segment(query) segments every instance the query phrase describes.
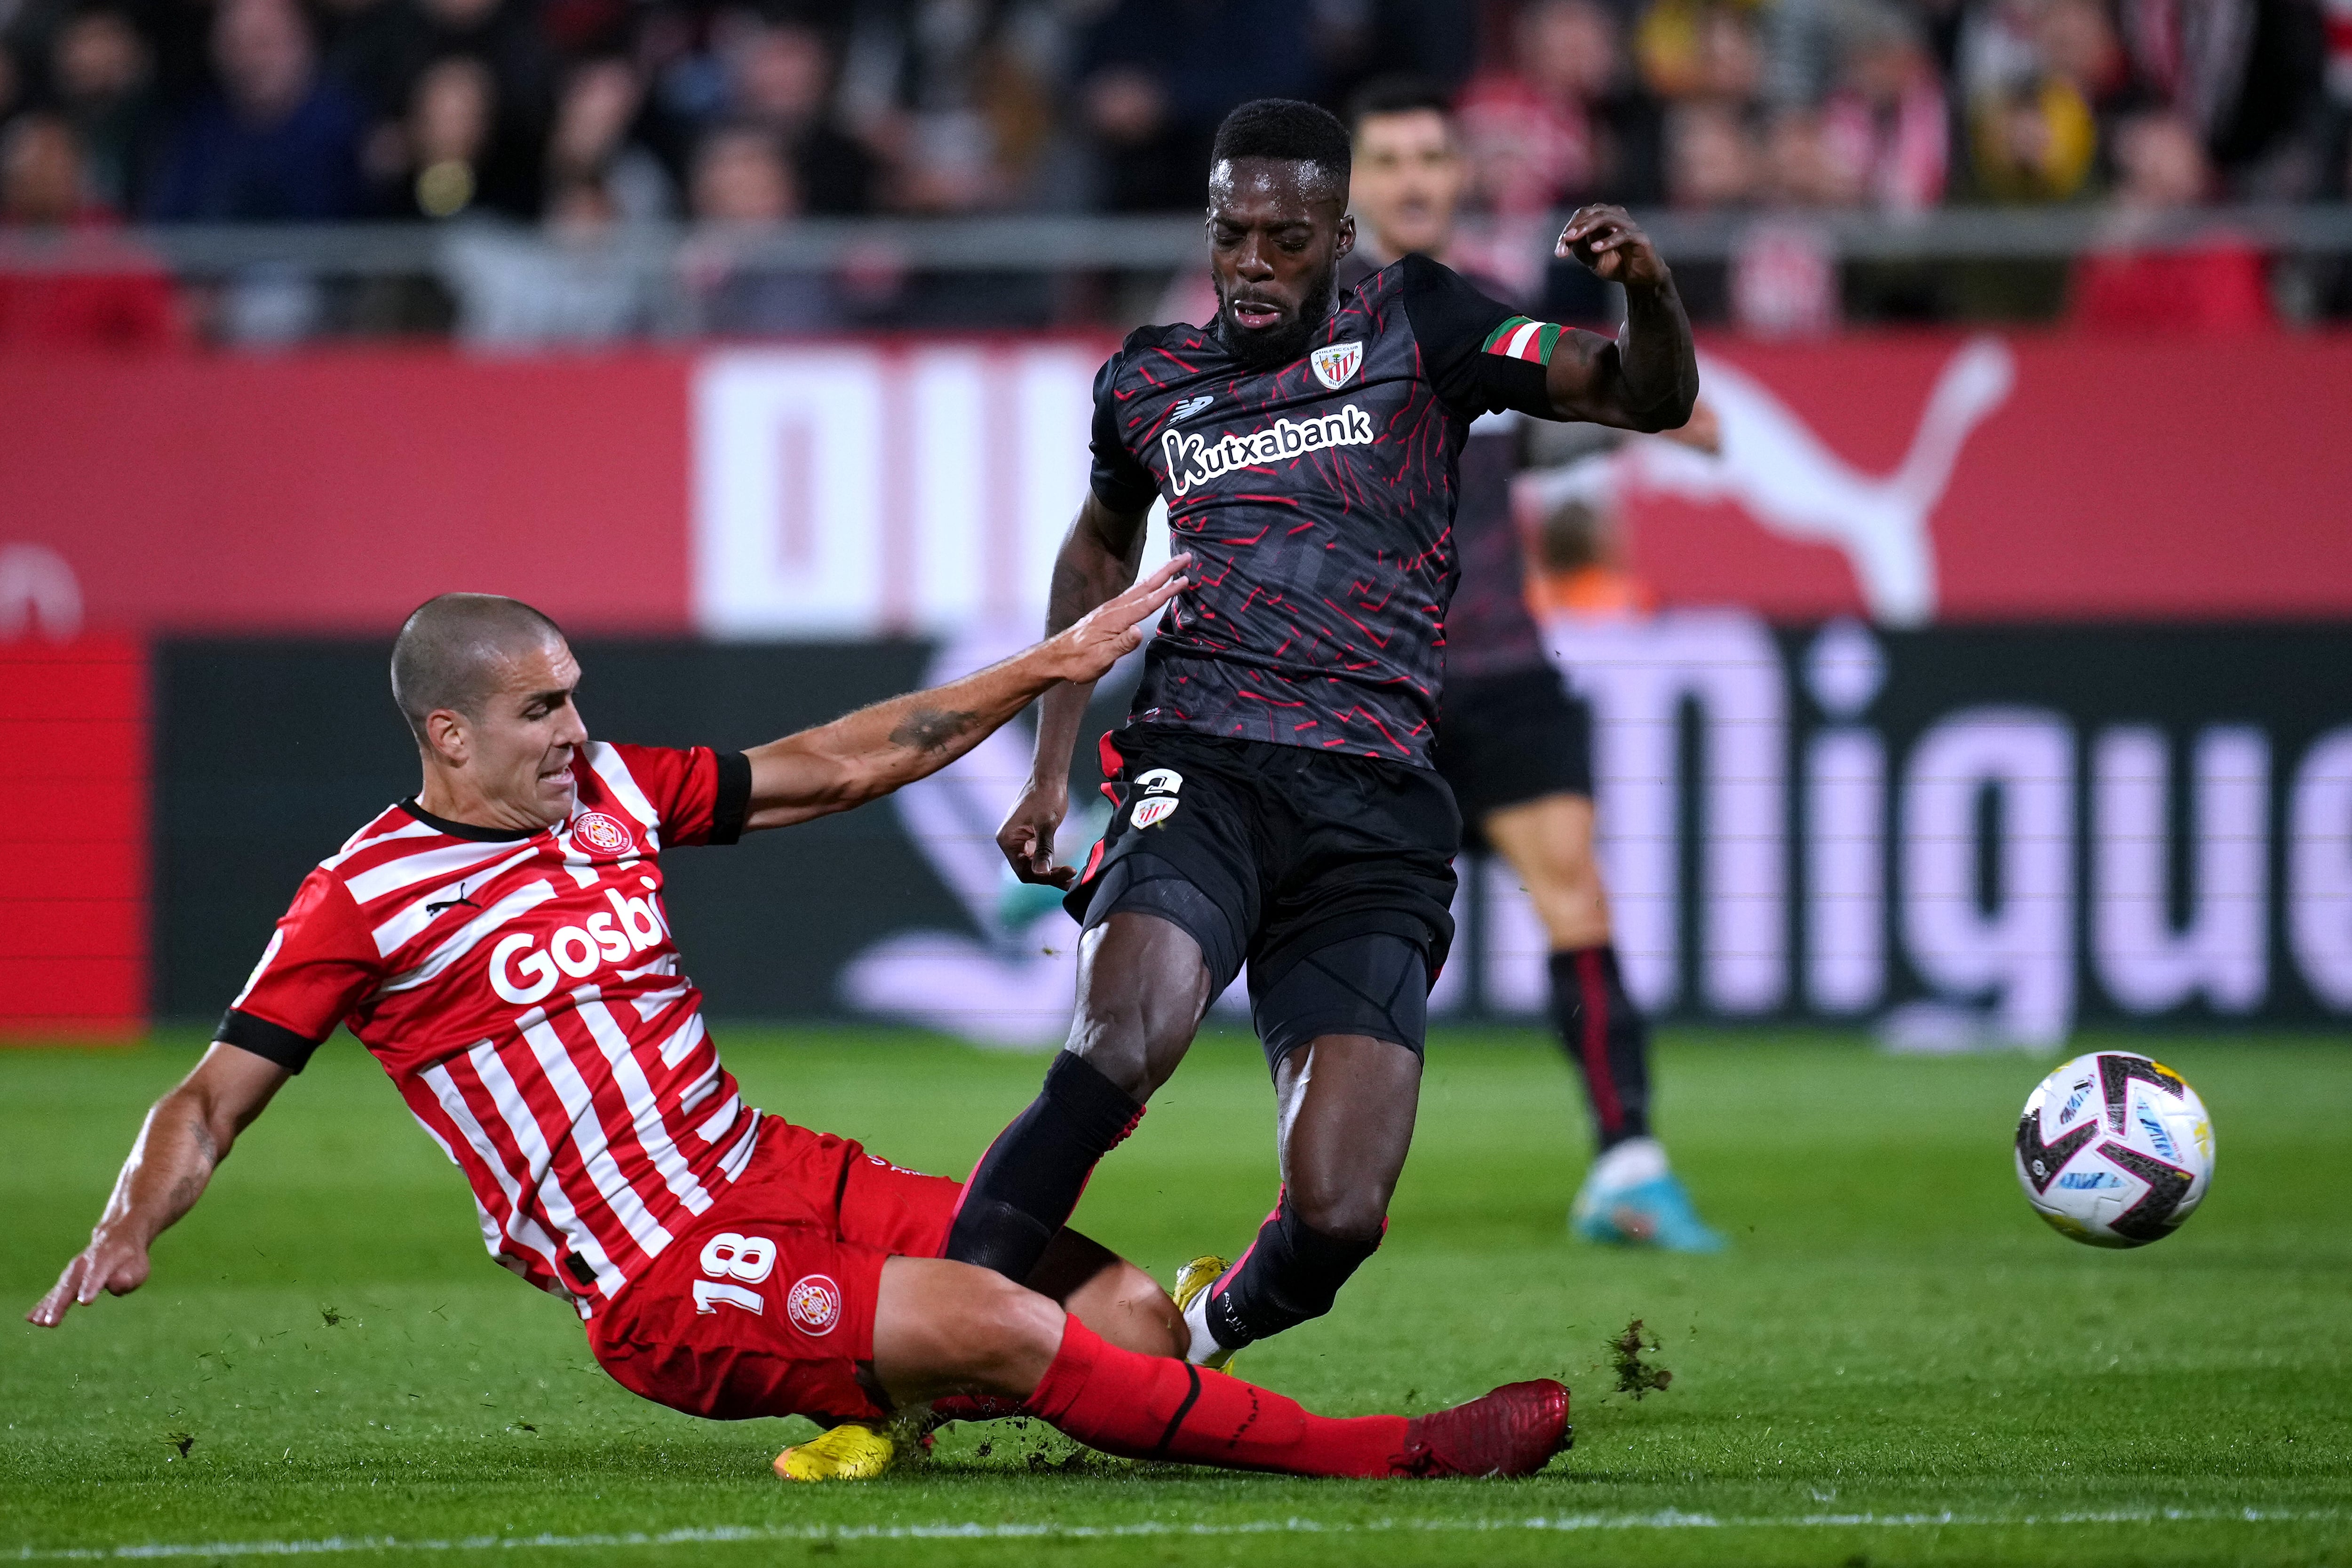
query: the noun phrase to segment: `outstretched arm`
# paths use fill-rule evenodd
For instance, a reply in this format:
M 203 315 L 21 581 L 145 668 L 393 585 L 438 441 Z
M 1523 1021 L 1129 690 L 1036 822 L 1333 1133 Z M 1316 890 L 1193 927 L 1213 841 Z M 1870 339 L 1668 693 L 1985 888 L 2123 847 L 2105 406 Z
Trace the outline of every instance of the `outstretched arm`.
M 1579 331 L 1562 333 L 1548 364 L 1547 387 L 1556 416 L 1650 433 L 1679 428 L 1690 419 L 1699 387 L 1693 336 L 1670 271 L 1647 237 L 1619 206 L 1590 205 L 1576 212 L 1556 244 L 1556 256 L 1577 258 L 1601 278 L 1624 286 L 1628 320 L 1615 339 Z
M 780 827 L 855 807 L 937 771 L 968 752 L 1041 694 L 1074 682 L 1088 687 L 1143 638 L 1139 626 L 1188 584 L 1181 573 L 1192 558 L 1176 557 L 1143 582 L 1097 601 L 1087 612 L 1024 652 L 946 686 L 890 700 L 746 752 L 753 771 L 746 829 Z
M 1055 835 L 1067 810 L 1069 762 L 1096 683 L 1091 679 L 1052 688 L 1041 704 L 1031 775 L 998 835 L 1000 847 L 1021 881 L 1067 887 L 1076 872 L 1054 865 Z M 1055 634 L 1109 600 L 1135 579 L 1144 545 L 1149 511 L 1130 514 L 1117 512 L 1089 493 L 1057 556 L 1049 597 L 1047 631 Z
M 156 1237 L 192 1208 L 236 1140 L 291 1075 L 283 1068 L 239 1047 L 215 1043 L 192 1073 L 151 1109 L 88 1247 L 68 1265 L 55 1287 L 26 1314 L 29 1321 L 47 1328 L 58 1325 L 73 1306 L 93 1303 L 101 1291 L 121 1296 L 144 1283 L 150 1272 L 149 1250 Z

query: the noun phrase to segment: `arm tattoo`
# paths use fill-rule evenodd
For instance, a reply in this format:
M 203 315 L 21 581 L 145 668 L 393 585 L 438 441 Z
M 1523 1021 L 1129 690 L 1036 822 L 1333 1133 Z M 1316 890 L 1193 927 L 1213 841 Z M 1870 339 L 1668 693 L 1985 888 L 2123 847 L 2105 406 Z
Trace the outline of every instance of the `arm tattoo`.
M 889 737 L 891 743 L 902 748 L 928 752 L 941 750 L 968 731 L 979 716 L 970 711 L 948 711 L 928 708 L 919 708 L 906 717 L 892 731 Z

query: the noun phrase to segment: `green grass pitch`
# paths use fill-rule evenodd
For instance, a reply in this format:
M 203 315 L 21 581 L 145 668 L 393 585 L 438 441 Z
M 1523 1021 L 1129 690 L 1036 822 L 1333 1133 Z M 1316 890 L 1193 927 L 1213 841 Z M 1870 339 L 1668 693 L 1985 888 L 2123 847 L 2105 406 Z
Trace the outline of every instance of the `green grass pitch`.
M 1107 1462 L 1008 1425 L 951 1429 L 930 1464 L 861 1488 L 786 1489 L 767 1464 L 799 1423 L 703 1424 L 637 1401 L 601 1375 L 567 1312 L 487 1262 L 462 1183 L 348 1039 L 333 1044 L 247 1135 L 194 1216 L 161 1242 L 147 1289 L 77 1312 L 60 1331 L 0 1329 L 0 1560 L 157 1554 L 208 1561 L 309 1547 L 377 1562 L 796 1563 L 2352 1563 L 2352 1050 L 2329 1040 L 2167 1040 L 2158 1054 L 2191 1079 L 2215 1112 L 2221 1167 L 2204 1212 L 2158 1247 L 2116 1255 L 2067 1243 L 2030 1214 L 2009 1171 L 2012 1119 L 2045 1063 L 2023 1057 L 1898 1060 L 1836 1037 L 1670 1035 L 1660 1054 L 1665 1134 L 1705 1212 L 1734 1238 L 1727 1257 L 1690 1259 L 1612 1253 L 1570 1242 L 1561 1222 L 1585 1153 L 1567 1067 L 1530 1032 L 1442 1033 L 1388 1242 L 1326 1319 L 1246 1353 L 1237 1370 L 1331 1413 L 1435 1408 L 1522 1375 L 1561 1375 L 1576 1392 L 1577 1447 L 1533 1481 L 1313 1483 Z M 957 1174 L 1034 1089 L 1041 1064 L 878 1031 L 719 1031 L 754 1101 L 913 1165 Z M 1166 1278 L 1190 1252 L 1243 1245 L 1274 1192 L 1268 1091 L 1252 1044 L 1208 1038 L 1089 1189 L 1078 1223 Z M 0 1051 L 0 1293 L 21 1313 L 84 1237 L 144 1105 L 194 1060 L 186 1037 L 135 1051 Z M 1640 1316 L 1674 1382 L 1641 1401 L 1613 1393 L 1603 1342 Z

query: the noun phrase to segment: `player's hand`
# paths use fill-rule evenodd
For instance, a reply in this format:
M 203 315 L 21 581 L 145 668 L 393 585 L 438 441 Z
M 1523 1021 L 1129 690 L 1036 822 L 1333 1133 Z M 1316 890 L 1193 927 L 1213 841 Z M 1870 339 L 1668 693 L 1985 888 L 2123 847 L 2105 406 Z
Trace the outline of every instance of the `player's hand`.
M 1647 236 L 1622 207 L 1601 203 L 1581 207 L 1571 216 L 1555 246 L 1555 255 L 1561 258 L 1574 258 L 1603 279 L 1631 287 L 1657 287 L 1669 280 L 1670 271 Z
M 1020 881 L 1067 889 L 1075 879 L 1076 868 L 1054 864 L 1054 848 L 1056 831 L 1066 813 L 1068 802 L 1066 781 L 1058 787 L 1034 780 L 1024 788 L 999 831 L 996 841 Z
M 86 1248 L 68 1263 L 57 1283 L 26 1316 L 28 1321 L 42 1327 L 56 1327 L 73 1306 L 92 1304 L 101 1292 L 121 1296 L 139 1288 L 148 1278 L 152 1268 L 147 1247 L 101 1230 Z
M 1143 637 L 1142 624 L 1157 614 L 1165 604 L 1192 584 L 1181 574 L 1193 558 L 1182 552 L 1118 595 L 1105 602 L 1065 631 L 1041 645 L 1053 673 L 1062 680 L 1086 684 L 1102 678 L 1120 658 L 1140 646 Z

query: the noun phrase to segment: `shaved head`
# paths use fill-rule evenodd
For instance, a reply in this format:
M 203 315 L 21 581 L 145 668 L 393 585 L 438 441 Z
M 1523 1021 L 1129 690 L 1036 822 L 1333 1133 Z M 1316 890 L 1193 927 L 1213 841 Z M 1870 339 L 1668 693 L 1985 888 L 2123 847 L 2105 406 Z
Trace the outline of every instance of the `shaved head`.
M 407 618 L 397 638 L 392 658 L 391 678 L 394 700 L 422 746 L 426 743 L 426 718 L 436 710 L 450 710 L 479 721 L 485 699 L 497 689 L 515 658 L 564 645 L 563 634 L 550 617 L 519 600 L 493 595 L 452 592 L 428 601 Z

